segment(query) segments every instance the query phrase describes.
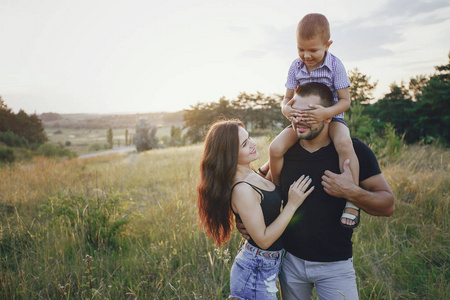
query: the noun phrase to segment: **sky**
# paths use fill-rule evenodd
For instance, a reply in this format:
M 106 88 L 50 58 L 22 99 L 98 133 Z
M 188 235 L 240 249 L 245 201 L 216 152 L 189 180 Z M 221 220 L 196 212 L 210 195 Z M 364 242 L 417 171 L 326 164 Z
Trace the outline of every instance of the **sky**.
M 448 64 L 450 47 L 450 0 L 383 0 L 377 1 L 343 0 L 306 1 L 302 0 L 226 0 L 89 0 L 0 0 L 0 95 L 7 106 L 16 112 L 21 109 L 28 113 L 120 113 L 171 112 L 189 108 L 197 103 L 218 101 L 222 97 L 232 100 L 242 93 L 284 94 L 287 72 L 292 61 L 297 58 L 295 34 L 296 25 L 306 13 L 321 13 L 328 17 L 333 42 L 329 51 L 340 58 L 347 70 L 358 68 L 360 72 L 371 77 L 371 82 L 379 81 L 374 96 L 379 99 L 388 92 L 391 83 L 409 82 L 410 78 L 419 75 L 432 75 L 435 71 L 434 66 Z

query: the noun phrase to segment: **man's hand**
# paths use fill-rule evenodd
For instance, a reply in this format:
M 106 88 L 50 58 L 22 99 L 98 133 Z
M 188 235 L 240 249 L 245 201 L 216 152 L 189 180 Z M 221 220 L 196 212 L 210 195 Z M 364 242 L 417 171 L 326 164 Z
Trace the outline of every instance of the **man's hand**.
M 315 105 L 311 104 L 308 106 L 312 108 L 312 110 L 302 110 L 299 116 L 300 121 L 302 121 L 308 124 L 316 124 L 321 122 L 328 118 L 327 108 L 324 107 L 320 105 Z
M 324 187 L 324 191 L 330 195 L 339 198 L 345 198 L 355 192 L 359 188 L 355 184 L 353 180 L 352 173 L 349 166 L 350 160 L 347 159 L 344 163 L 343 167 L 344 171 L 342 174 L 337 174 L 327 170 L 322 177 L 322 184 Z
M 250 236 L 247 231 L 244 225 L 240 219 L 241 218 L 235 218 L 235 223 L 236 227 L 239 232 L 246 240 L 250 240 Z

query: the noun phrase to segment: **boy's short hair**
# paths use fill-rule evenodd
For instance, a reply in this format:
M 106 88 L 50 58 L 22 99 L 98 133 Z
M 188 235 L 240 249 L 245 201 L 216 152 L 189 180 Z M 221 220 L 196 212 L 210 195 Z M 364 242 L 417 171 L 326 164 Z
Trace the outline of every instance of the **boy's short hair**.
M 334 98 L 332 93 L 328 86 L 324 84 L 316 82 L 312 82 L 301 85 L 298 85 L 296 89 L 295 88 L 295 93 L 299 95 L 299 96 L 306 97 L 312 95 L 316 95 L 317 97 L 318 95 L 321 100 L 321 105 L 325 107 L 329 107 L 333 105 L 334 103 Z
M 310 39 L 316 37 L 322 37 L 326 44 L 330 39 L 330 29 L 329 24 L 327 19 L 324 15 L 316 13 L 311 13 L 313 14 L 308 14 L 303 17 L 300 21 L 297 27 L 297 36 L 306 39 Z

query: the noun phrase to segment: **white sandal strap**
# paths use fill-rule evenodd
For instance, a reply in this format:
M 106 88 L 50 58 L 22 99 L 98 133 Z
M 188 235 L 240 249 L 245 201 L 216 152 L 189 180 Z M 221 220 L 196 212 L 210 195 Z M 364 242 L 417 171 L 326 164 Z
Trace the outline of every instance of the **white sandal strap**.
M 353 214 L 345 213 L 343 213 L 341 217 L 342 218 L 340 219 L 345 218 L 349 219 L 353 221 L 357 219 L 357 216 Z
M 347 201 L 345 207 L 346 208 L 352 208 L 358 210 L 360 209 L 352 203 L 353 202 Z

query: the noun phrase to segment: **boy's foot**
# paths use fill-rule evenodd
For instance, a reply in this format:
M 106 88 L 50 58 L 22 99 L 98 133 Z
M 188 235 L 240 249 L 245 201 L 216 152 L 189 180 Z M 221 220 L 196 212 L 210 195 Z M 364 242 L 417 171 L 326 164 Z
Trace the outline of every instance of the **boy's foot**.
M 354 228 L 358 226 L 359 225 L 360 215 L 360 209 L 354 205 L 350 202 L 347 201 L 345 208 L 341 217 L 341 225 L 348 228 Z

